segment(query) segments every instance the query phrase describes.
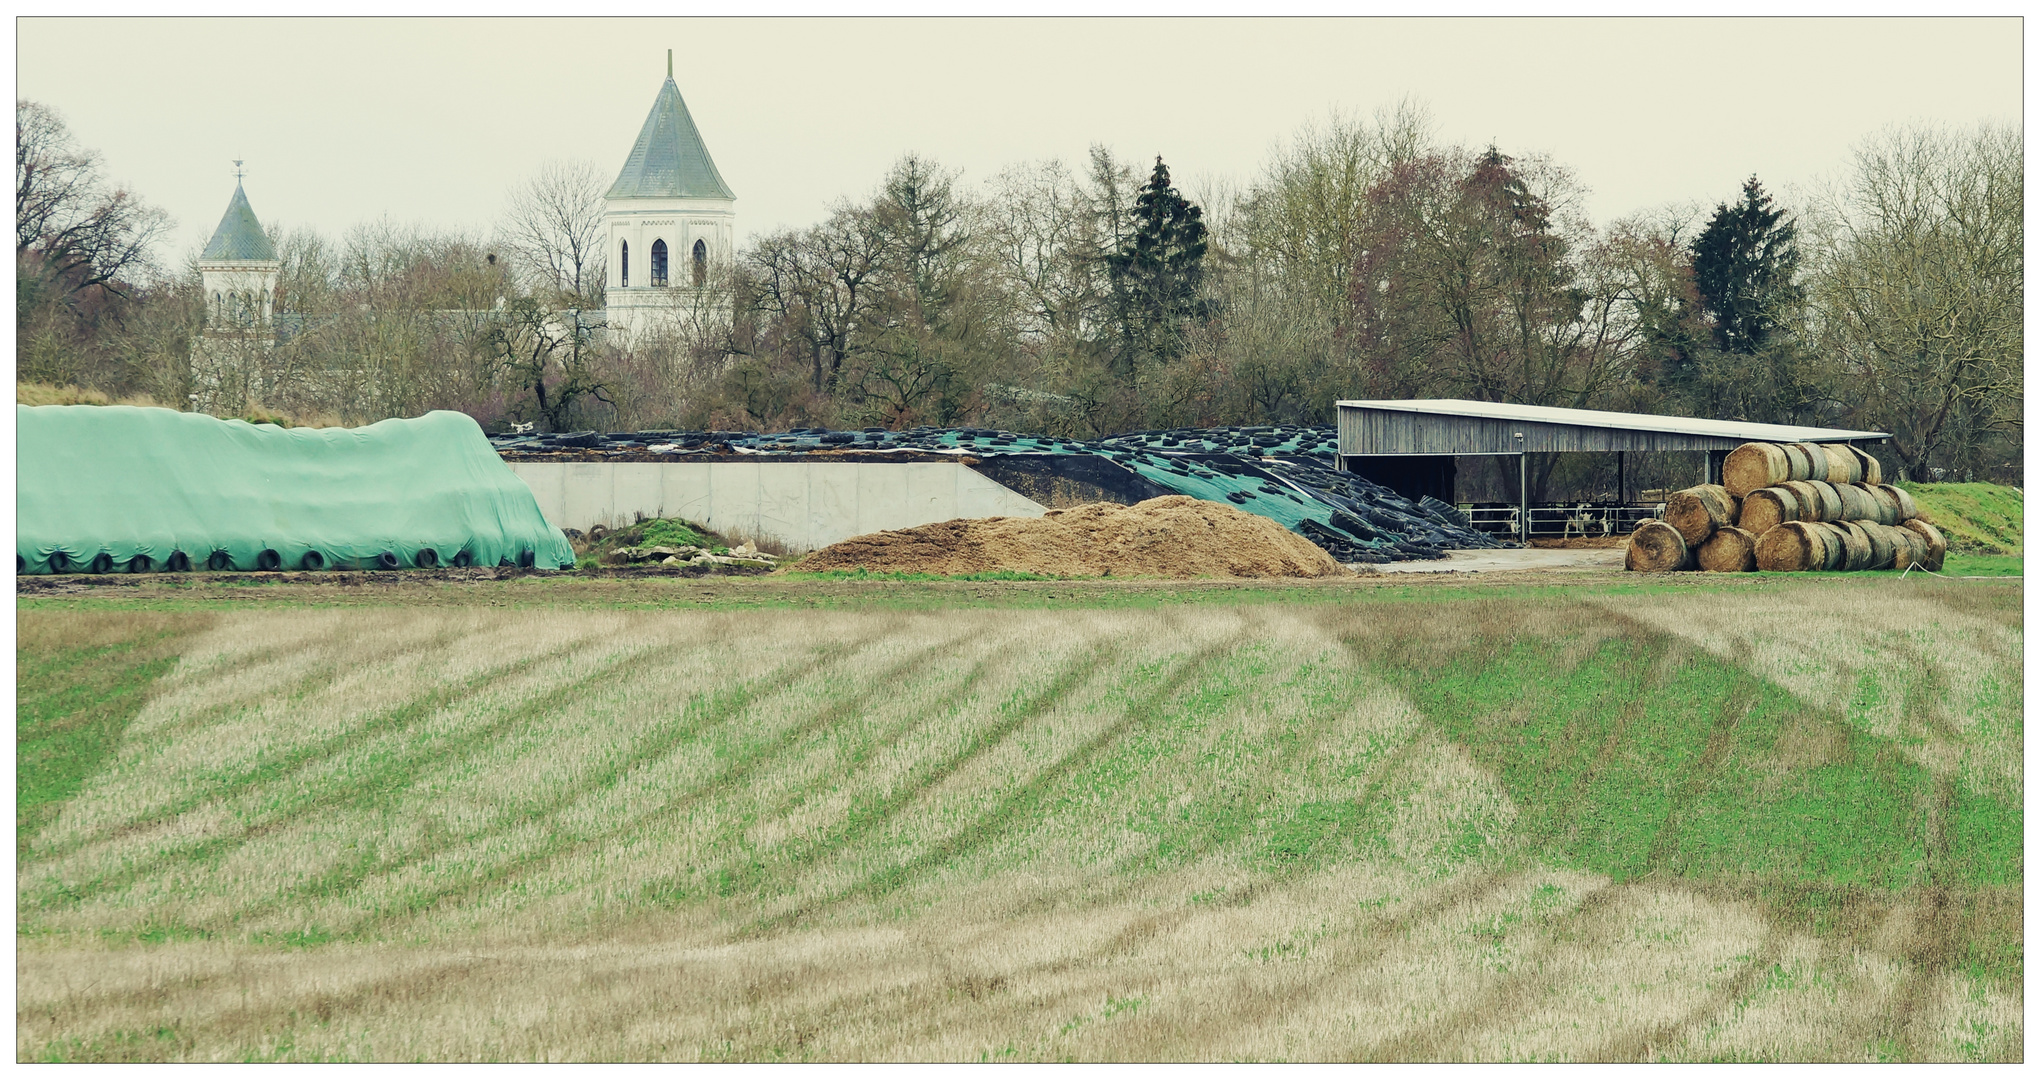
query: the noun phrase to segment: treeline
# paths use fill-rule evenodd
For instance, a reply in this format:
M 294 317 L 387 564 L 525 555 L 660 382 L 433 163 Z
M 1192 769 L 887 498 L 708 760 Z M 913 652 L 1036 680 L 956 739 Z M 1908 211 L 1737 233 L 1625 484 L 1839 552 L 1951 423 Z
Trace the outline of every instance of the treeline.
M 1441 145 L 1421 111 L 1407 107 L 1364 121 L 1339 117 L 1297 133 L 1250 182 L 1186 194 L 1161 159 L 1130 163 L 1099 147 L 1085 161 L 1024 163 L 974 184 L 921 155 L 903 156 L 865 198 L 840 204 L 818 225 L 761 236 L 694 288 L 677 288 L 657 329 L 625 343 L 592 323 L 603 307 L 600 195 L 609 177 L 593 165 L 555 165 L 517 190 L 507 219 L 487 237 L 369 225 L 332 240 L 305 230 L 272 230 L 282 263 L 277 341 L 249 345 L 247 388 L 268 406 L 366 419 L 458 408 L 491 425 L 530 420 L 545 427 L 761 429 L 961 424 L 1080 436 L 1151 427 L 1328 422 L 1338 398 L 1446 397 L 1890 430 L 1892 463 L 1912 478 L 2017 478 L 2022 431 L 2022 152 L 2016 128 L 1895 128 L 1860 145 L 1840 180 L 1785 207 L 1754 178 L 1714 207 L 1669 207 L 1597 226 L 1584 215 L 1582 181 L 1547 156 Z M 18 195 L 18 378 L 184 402 L 194 390 L 193 355 L 231 347 L 206 334 L 195 265 L 164 273 L 146 261 L 152 220 L 130 195 L 95 186 L 90 157 L 47 133 L 18 152 L 18 193 L 37 190 L 35 154 L 83 163 L 74 217 L 128 208 L 132 253 L 110 274 L 94 252 L 67 255 L 62 234 Z M 55 123 L 46 109 L 23 102 L 17 126 Z

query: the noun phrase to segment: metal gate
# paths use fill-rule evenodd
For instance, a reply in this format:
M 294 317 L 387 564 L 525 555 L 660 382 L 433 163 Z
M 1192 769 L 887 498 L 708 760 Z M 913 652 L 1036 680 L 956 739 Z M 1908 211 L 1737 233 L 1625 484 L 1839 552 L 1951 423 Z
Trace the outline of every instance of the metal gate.
M 1646 505 L 1547 504 L 1531 506 L 1528 535 L 1533 538 L 1576 536 L 1627 535 L 1644 521 L 1662 518 L 1663 503 Z M 1480 531 L 1497 535 L 1514 536 L 1518 534 L 1521 514 L 1519 507 L 1509 504 L 1490 503 L 1486 504 L 1459 504 L 1458 509 L 1466 515 L 1472 527 Z

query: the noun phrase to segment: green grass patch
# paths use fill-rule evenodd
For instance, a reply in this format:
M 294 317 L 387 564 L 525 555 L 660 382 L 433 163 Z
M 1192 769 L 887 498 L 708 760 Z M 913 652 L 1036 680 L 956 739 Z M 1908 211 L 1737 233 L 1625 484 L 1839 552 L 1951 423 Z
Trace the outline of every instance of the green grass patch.
M 1364 971 L 1382 942 L 1417 941 L 1446 971 L 1498 973 L 1577 943 L 1613 970 L 1708 952 L 1709 918 L 1638 910 L 1629 900 L 1683 896 L 1760 913 L 1766 944 L 1723 948 L 1676 987 L 1725 1019 L 1761 997 L 1824 978 L 1865 1002 L 1849 1030 L 1906 1059 L 1936 1054 L 1919 1029 L 1886 1024 L 1889 959 L 1926 978 L 1959 971 L 1999 998 L 2023 985 L 2023 788 L 2008 755 L 2020 739 L 2019 582 L 1910 581 L 1923 611 L 1883 619 L 1892 576 L 1725 575 L 1529 586 L 985 581 L 813 575 L 803 580 L 601 583 L 529 577 L 431 595 L 555 597 L 559 615 L 403 611 L 405 591 L 337 617 L 267 677 L 255 661 L 303 609 L 267 595 L 206 602 L 269 609 L 206 638 L 206 664 L 266 679 L 226 701 L 191 707 L 149 737 L 206 740 L 207 752 L 136 757 L 134 717 L 206 616 L 167 615 L 131 600 L 35 600 L 18 617 L 25 820 L 69 804 L 90 830 L 45 830 L 19 851 L 18 939 L 65 1010 L 28 1008 L 21 1056 L 60 1059 L 417 1054 L 412 1045 L 327 1038 L 393 1020 L 425 1026 L 459 970 L 389 980 L 417 1009 L 337 997 L 310 975 L 253 1008 L 220 983 L 135 974 L 128 960 L 73 976 L 76 951 L 182 956 L 303 954 L 255 971 L 319 971 L 340 943 L 458 950 L 541 937 L 545 946 L 629 942 L 698 924 L 742 949 L 777 934 L 868 943 L 870 926 L 971 926 L 993 887 L 1014 918 L 1069 918 L 1124 977 L 1100 984 L 1090 959 L 1077 966 L 1082 990 L 1011 1024 L 1013 1056 L 1039 1056 L 1179 1007 L 1144 951 L 1180 941 L 1251 969 L 1336 958 L 1334 973 Z M 1770 682 L 1776 619 L 1717 632 L 1649 609 L 1692 587 L 1679 606 L 1704 614 L 1724 595 L 1781 605 L 1850 595 L 1866 615 L 1849 630 L 1864 659 L 1834 667 L 1809 652 Z M 675 611 L 733 591 L 769 608 L 824 594 L 854 606 L 991 598 L 943 617 L 816 618 L 796 609 L 709 618 L 567 615 L 598 600 L 659 595 Z M 716 1051 L 724 1057 L 848 1055 L 774 1020 Z M 929 999 L 1008 1007 L 1007 973 L 974 961 L 942 976 Z M 1436 1031 L 1391 1050 L 1413 1058 L 1488 1012 L 1485 996 L 1435 1001 Z M 1966 756 L 1921 754 L 1921 714 L 1963 709 L 1936 730 Z M 493 650 L 518 626 L 545 643 L 484 664 L 437 662 Z M 1165 606 L 1164 613 L 1020 613 L 992 608 Z M 1771 953 L 1802 933 L 1820 938 L 1817 961 Z M 266 729 L 248 728 L 248 702 L 289 704 Z M 487 1043 L 468 1057 L 538 1056 L 527 1044 Z M 341 678 L 384 680 L 373 704 L 357 701 Z M 1999 623 L 1948 629 L 1930 606 Z M 1964 1054 L 1999 1055 L 2002 1039 L 1983 1032 Z M 612 1056 L 680 1056 L 672 1047 L 630 1048 Z M 547 1003 L 605 992 L 548 989 Z M 117 1000 L 96 979 L 134 982 Z M 1256 611 L 1216 605 L 1291 599 Z
M 730 549 L 725 538 L 697 523 L 678 518 L 666 519 L 649 519 L 611 531 L 606 530 L 596 539 L 581 538 L 573 543 L 576 554 L 575 570 L 588 570 L 605 564 L 603 560 L 619 549 L 661 547 L 679 548 L 692 546 L 717 554 L 728 554 Z M 621 564 L 622 559 L 610 559 L 609 565 Z
M 1903 486 L 1949 540 L 1951 563 L 1956 552 L 1966 555 L 2021 555 L 2023 550 L 2023 497 L 2020 489 L 1985 483 L 1910 483 Z
M 1944 575 L 1962 577 L 2023 577 L 2023 556 L 2018 554 L 2004 555 L 1970 554 L 1958 554 L 1952 551 L 1947 555 L 1941 571 Z
M 87 636 L 84 640 L 39 641 L 27 633 L 17 651 L 17 847 L 18 853 L 114 754 L 130 722 L 146 702 L 152 685 L 176 664 L 176 647 L 187 628 L 144 619 L 135 626 Z
M 694 546 L 706 548 L 715 548 L 720 546 L 706 530 L 682 519 L 651 519 L 616 535 L 636 534 L 634 542 L 640 546 Z
M 1575 665 L 1564 660 L 1565 644 L 1522 637 L 1434 659 L 1399 676 L 1415 701 L 1500 779 L 1521 812 L 1517 833 L 1544 857 L 1627 881 L 1656 873 L 1717 880 L 1775 879 L 1890 890 L 1926 884 L 2000 885 L 2020 879 L 2022 808 L 1985 795 L 1968 794 L 1949 808 L 1946 858 L 1931 859 L 1928 814 L 1934 779 L 1896 744 L 1863 731 L 1845 717 L 1820 714 L 1783 689 L 1706 654 L 1694 653 L 1652 634 L 1611 640 Z

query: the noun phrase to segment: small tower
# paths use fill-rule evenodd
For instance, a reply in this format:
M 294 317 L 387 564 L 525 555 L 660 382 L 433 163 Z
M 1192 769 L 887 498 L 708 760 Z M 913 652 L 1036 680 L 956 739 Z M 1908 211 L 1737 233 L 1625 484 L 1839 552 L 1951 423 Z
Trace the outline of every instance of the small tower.
M 734 251 L 734 194 L 719 175 L 672 76 L 672 52 L 668 51 L 668 73 L 622 171 L 606 194 L 604 217 L 607 247 L 607 321 L 612 332 L 624 337 L 647 332 L 662 318 L 692 305 L 713 266 L 726 265 Z
M 207 328 L 228 331 L 268 325 L 272 317 L 275 292 L 281 270 L 275 249 L 254 214 L 241 184 L 241 161 L 235 161 L 237 186 L 227 209 L 198 262 L 207 299 Z
M 224 215 L 198 261 L 206 302 L 205 331 L 192 350 L 193 399 L 198 409 L 216 414 L 232 414 L 265 395 L 269 355 L 275 343 L 274 304 L 281 266 L 273 246 L 254 214 L 241 184 L 241 161 L 235 161 L 237 186 Z

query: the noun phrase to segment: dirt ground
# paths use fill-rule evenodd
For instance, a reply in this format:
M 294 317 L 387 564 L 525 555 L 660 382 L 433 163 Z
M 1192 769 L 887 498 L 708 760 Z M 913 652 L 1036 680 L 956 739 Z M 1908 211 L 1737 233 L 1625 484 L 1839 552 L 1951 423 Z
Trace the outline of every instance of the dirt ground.
M 650 565 L 553 571 L 506 568 L 441 568 L 432 570 L 174 574 L 38 575 L 16 577 L 18 598 L 236 599 L 320 603 L 343 602 L 491 603 L 541 598 L 623 603 L 723 599 L 769 603 L 779 600 L 852 600 L 897 592 L 898 581 L 820 578 L 723 567 L 669 567 Z M 1621 547 L 1538 548 L 1454 551 L 1446 558 L 1354 567 L 1356 574 L 1322 578 L 1257 579 L 1143 576 L 1034 582 L 943 580 L 913 582 L 916 592 L 931 596 L 1075 598 L 1110 593 L 1221 593 L 1272 588 L 1321 590 L 1362 589 L 1480 578 L 1481 585 L 1535 584 L 1563 573 L 1568 584 L 1624 577 Z
M 1628 539 L 1627 535 L 1589 536 L 1554 538 L 1534 538 L 1529 541 L 1532 548 L 1547 549 L 1608 548 L 1622 549 L 1627 546 Z
M 1732 589 L 1781 587 L 1778 578 L 1756 575 L 1702 574 L 1637 575 L 1624 572 L 1619 561 L 1594 562 L 1603 552 L 1455 552 L 1456 558 L 1361 568 L 1353 575 L 1321 579 L 1199 579 L 1125 578 L 1043 581 L 901 580 L 754 573 L 706 575 L 683 570 L 569 571 L 472 570 L 463 576 L 439 572 L 352 572 L 321 574 L 66 575 L 17 578 L 17 597 L 28 603 L 36 600 L 197 605 L 391 605 L 434 607 L 518 607 L 532 605 L 634 608 L 862 607 L 1043 606 L 1280 600 L 1319 602 L 1389 589 L 1521 588 L 1543 586 Z
M 1623 571 L 1625 548 L 1621 546 L 1605 547 L 1581 547 L 1451 551 L 1443 560 L 1419 560 L 1384 564 L 1376 568 L 1388 574 L 1428 573 L 1561 572 Z

